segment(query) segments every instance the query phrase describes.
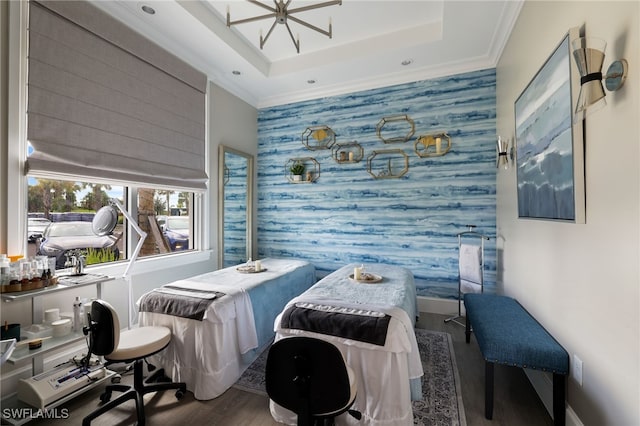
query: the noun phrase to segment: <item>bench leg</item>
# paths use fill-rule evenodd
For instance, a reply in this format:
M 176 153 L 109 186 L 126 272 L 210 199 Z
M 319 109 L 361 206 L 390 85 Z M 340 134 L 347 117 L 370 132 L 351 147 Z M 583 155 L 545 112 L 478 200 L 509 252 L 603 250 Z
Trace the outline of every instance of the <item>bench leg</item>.
M 469 318 L 469 317 L 468 313 L 466 316 L 465 325 L 465 335 L 466 343 L 470 343 L 471 326 Z
M 564 426 L 565 424 L 566 411 L 565 406 L 565 375 L 554 373 L 553 376 L 553 402 L 554 424 L 556 426 Z
M 485 361 L 485 415 L 486 419 L 491 420 L 493 413 L 494 386 L 494 363 Z

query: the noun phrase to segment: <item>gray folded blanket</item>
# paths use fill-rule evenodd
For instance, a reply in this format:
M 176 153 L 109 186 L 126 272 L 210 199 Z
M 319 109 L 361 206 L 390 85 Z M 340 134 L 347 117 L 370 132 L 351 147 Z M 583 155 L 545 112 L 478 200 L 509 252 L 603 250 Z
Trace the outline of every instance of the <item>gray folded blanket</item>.
M 211 292 L 166 286 L 154 290 L 146 294 L 141 298 L 140 307 L 140 312 L 147 312 L 158 313 L 202 321 L 205 313 L 209 306 L 217 298 L 224 296 L 224 293 L 212 291 Z
M 381 346 L 385 345 L 387 332 L 391 316 L 386 314 L 367 311 L 361 311 L 357 313 L 346 313 L 344 309 L 338 307 L 334 308 L 320 305 L 314 308 L 310 303 L 292 305 L 283 314 L 281 320 L 281 328 L 298 329 L 360 341 Z

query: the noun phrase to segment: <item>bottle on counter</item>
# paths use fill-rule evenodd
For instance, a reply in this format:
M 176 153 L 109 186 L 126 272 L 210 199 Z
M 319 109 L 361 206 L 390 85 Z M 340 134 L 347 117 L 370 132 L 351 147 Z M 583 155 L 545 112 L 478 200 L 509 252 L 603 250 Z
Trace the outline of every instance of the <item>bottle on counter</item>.
M 19 262 L 14 262 L 10 263 L 10 284 L 15 284 L 20 282 L 21 278 L 21 271 Z
M 20 279 L 22 284 L 24 285 L 28 284 L 28 283 L 31 278 L 31 267 L 30 262 L 26 259 L 23 258 L 18 261 L 20 270 Z
M 10 281 L 10 263 L 8 258 L 6 254 L 0 254 L 0 285 L 8 285 Z
M 73 305 L 73 330 L 74 332 L 78 332 L 82 330 L 81 313 L 82 303 L 79 297 L 76 297 L 74 302 Z

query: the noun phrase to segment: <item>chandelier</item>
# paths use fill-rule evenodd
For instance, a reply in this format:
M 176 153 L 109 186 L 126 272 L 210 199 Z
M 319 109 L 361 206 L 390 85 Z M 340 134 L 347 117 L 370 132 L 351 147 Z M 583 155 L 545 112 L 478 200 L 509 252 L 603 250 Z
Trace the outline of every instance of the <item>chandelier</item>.
M 322 34 L 332 39 L 332 25 L 330 20 L 329 24 L 328 31 L 322 29 L 302 20 L 292 15 L 293 14 L 319 8 L 335 5 L 341 5 L 343 0 L 334 0 L 290 9 L 288 8 L 292 0 L 277 0 L 273 0 L 275 8 L 256 0 L 246 0 L 251 3 L 261 7 L 270 11 L 271 13 L 248 18 L 231 21 L 229 8 L 227 8 L 227 26 L 252 22 L 264 19 L 275 18 L 274 22 L 264 38 L 261 31 L 260 38 L 260 50 L 264 46 L 277 24 L 281 24 L 285 25 L 297 52 L 300 53 L 300 42 L 299 38 L 294 38 L 293 34 L 288 24 L 288 19 Z

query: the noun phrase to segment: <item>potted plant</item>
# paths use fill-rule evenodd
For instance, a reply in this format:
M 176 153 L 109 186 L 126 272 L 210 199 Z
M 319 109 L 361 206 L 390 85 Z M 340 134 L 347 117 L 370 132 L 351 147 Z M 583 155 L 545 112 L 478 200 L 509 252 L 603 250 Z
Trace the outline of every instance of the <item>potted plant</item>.
M 297 160 L 291 165 L 290 170 L 294 181 L 300 181 L 302 176 L 303 175 L 305 170 L 305 165 L 299 160 Z

